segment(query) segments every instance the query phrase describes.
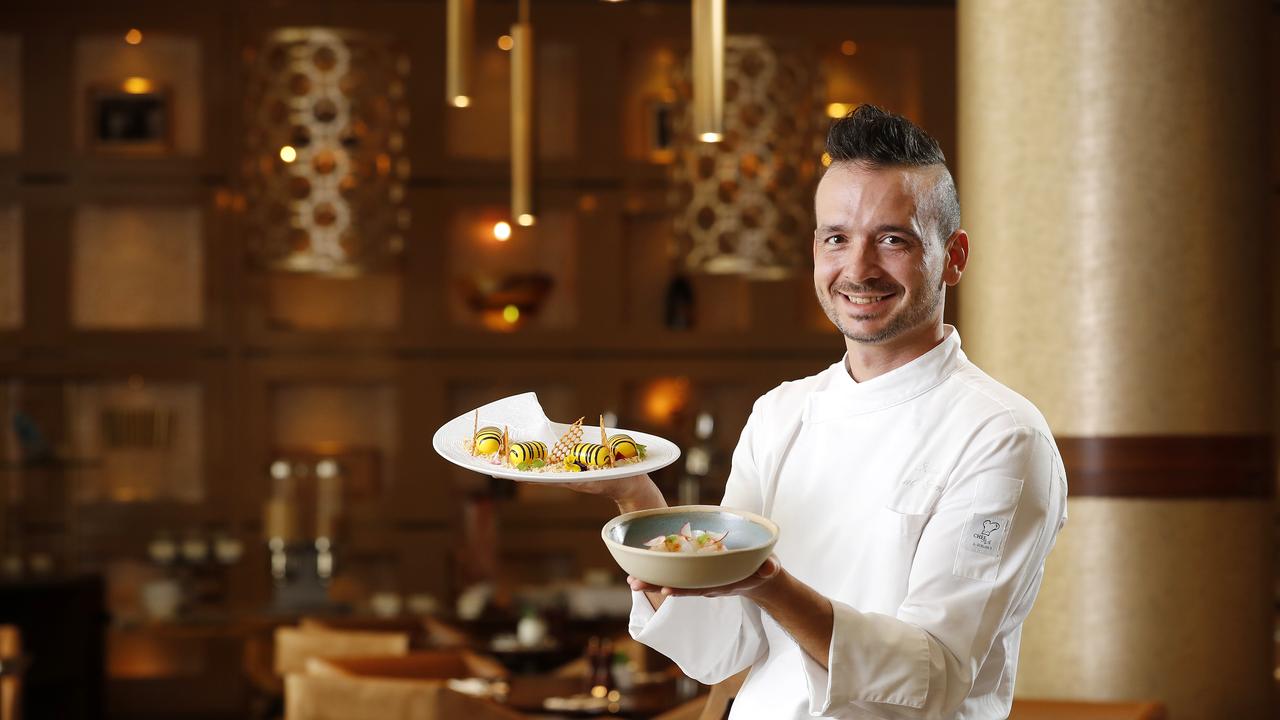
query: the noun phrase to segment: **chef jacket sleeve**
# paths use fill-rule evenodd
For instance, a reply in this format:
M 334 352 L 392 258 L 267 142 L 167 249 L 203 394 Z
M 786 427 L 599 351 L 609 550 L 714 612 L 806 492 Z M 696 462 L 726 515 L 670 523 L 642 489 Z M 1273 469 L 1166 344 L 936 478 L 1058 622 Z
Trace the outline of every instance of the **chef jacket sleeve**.
M 1022 622 L 1039 587 L 1043 563 L 1065 518 L 1066 487 L 1061 464 L 1052 442 L 1036 429 L 1019 426 L 1002 432 L 959 463 L 923 528 L 908 581 L 907 595 L 894 616 L 861 612 L 833 600 L 834 624 L 826 667 L 803 654 L 811 716 L 865 715 L 916 720 L 950 717 L 970 693 L 978 671 L 988 657 L 1000 632 L 1010 630 Z
M 726 679 L 749 667 L 765 654 L 766 647 L 760 612 L 755 604 L 738 597 L 705 598 L 699 597 L 668 597 L 656 612 L 643 592 L 634 592 L 629 628 L 633 638 L 672 659 L 685 674 L 705 684 L 713 684 Z M 762 510 L 760 479 L 754 452 L 756 428 L 763 421 L 759 400 L 744 429 L 733 456 L 731 471 L 722 505 L 758 513 Z

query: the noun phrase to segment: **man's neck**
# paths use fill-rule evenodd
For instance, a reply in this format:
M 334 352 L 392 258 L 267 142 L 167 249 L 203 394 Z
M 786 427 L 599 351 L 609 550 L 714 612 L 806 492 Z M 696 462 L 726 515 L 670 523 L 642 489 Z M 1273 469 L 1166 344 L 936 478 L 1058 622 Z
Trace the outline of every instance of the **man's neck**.
M 902 366 L 924 355 L 942 342 L 946 336 L 940 318 L 937 323 L 920 329 L 882 345 L 874 345 L 860 343 L 845 337 L 847 351 L 846 370 L 856 382 L 865 382 Z

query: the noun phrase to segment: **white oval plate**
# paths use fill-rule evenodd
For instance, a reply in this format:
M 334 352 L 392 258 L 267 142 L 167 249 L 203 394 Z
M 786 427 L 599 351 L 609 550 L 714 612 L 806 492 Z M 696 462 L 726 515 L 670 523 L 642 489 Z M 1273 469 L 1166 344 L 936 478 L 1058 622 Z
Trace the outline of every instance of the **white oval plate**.
M 584 482 L 637 475 L 654 471 L 674 463 L 681 455 L 680 449 L 673 443 L 659 436 L 625 429 L 605 428 L 610 436 L 620 433 L 628 435 L 639 444 L 646 446 L 646 455 L 643 460 L 618 467 L 578 472 L 527 472 L 501 465 L 495 465 L 484 459 L 470 455 L 465 449 L 464 443 L 471 438 L 474 424 L 474 410 L 451 420 L 438 429 L 432 439 L 433 449 L 446 460 L 464 468 L 490 476 L 529 482 Z M 599 442 L 599 426 L 584 425 L 582 442 Z M 568 429 L 569 423 L 549 423 L 558 436 Z M 491 417 L 486 417 L 485 425 L 503 425 Z M 549 448 L 554 440 L 547 443 Z

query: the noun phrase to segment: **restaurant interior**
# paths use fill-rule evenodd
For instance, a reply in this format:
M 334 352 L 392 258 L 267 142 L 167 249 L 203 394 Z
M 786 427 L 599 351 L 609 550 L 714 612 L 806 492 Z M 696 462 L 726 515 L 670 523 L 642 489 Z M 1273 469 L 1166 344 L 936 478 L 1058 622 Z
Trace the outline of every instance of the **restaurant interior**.
M 829 122 L 868 102 L 907 117 L 937 138 L 955 175 L 974 260 L 944 308 L 976 364 L 1038 405 L 1052 426 L 1067 469 L 1070 518 L 1046 564 L 1044 586 L 1022 634 L 1014 719 L 1274 719 L 1280 708 L 1280 578 L 1274 440 L 1280 430 L 1280 293 L 1280 3 L 1261 0 L 879 0 L 11 0 L 0 14 L 0 655 L 0 718 L 395 720 L 604 717 L 716 720 L 729 716 L 739 678 L 706 687 L 627 634 L 632 595 L 600 535 L 618 508 L 601 497 L 487 476 L 445 461 L 431 441 L 440 426 L 496 399 L 533 391 L 549 419 L 629 429 L 672 440 L 681 458 L 651 476 L 670 504 L 719 504 L 737 440 L 756 398 L 782 382 L 814 374 L 840 358 L 844 342 L 813 297 L 813 192 L 829 160 L 822 148 Z

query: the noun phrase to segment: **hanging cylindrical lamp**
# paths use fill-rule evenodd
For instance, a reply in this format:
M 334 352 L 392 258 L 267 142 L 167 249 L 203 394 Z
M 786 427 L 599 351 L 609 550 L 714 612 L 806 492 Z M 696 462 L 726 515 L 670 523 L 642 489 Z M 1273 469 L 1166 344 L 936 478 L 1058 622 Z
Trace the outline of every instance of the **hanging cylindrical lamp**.
M 447 0 L 446 23 L 446 103 L 455 107 L 463 108 L 469 106 L 471 99 L 470 95 L 472 59 L 474 55 L 474 0 Z
M 514 44 L 511 54 L 511 86 L 512 216 L 519 226 L 532 226 L 536 219 L 533 192 L 534 136 L 534 60 L 533 29 L 529 19 L 529 0 L 520 0 L 518 21 L 512 25 L 511 34 Z
M 718 142 L 723 138 L 724 114 L 725 5 L 725 0 L 692 0 L 692 31 L 693 65 L 692 69 L 695 133 L 699 140 L 706 142 Z

